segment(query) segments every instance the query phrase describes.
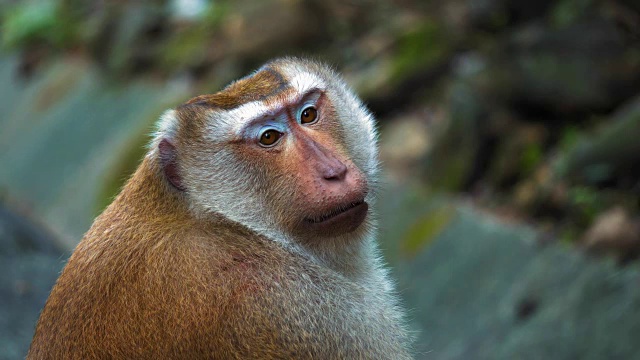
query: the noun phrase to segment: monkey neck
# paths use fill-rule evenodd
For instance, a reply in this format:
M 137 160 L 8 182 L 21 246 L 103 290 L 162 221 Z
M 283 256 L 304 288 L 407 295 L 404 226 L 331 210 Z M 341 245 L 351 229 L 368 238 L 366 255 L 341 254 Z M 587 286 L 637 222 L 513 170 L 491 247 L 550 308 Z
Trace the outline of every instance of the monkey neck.
M 375 255 L 375 240 L 373 234 L 364 231 L 356 234 L 347 234 L 338 238 L 330 239 L 322 239 L 312 242 L 306 242 L 298 246 L 302 248 L 302 253 L 311 257 L 311 260 L 323 266 L 333 270 L 350 279 L 355 280 L 360 283 L 368 278 L 374 273 L 377 266 L 377 258 Z M 294 243 L 299 244 L 300 243 L 293 240 Z

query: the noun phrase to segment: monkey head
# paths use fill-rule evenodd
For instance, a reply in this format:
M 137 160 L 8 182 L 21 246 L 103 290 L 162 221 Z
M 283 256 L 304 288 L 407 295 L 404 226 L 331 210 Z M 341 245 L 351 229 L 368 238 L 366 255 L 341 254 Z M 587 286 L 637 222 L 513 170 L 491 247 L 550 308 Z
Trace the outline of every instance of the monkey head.
M 372 201 L 377 169 L 377 139 L 372 116 L 339 76 L 323 65 L 305 60 L 287 58 L 271 61 L 252 74 L 233 83 L 218 93 L 198 96 L 163 115 L 149 156 L 157 156 L 160 172 L 169 188 L 188 203 L 190 210 L 199 216 L 219 215 L 247 226 L 257 232 L 272 238 L 296 242 L 320 242 L 327 239 L 343 239 L 366 233 L 373 226 L 369 206 Z

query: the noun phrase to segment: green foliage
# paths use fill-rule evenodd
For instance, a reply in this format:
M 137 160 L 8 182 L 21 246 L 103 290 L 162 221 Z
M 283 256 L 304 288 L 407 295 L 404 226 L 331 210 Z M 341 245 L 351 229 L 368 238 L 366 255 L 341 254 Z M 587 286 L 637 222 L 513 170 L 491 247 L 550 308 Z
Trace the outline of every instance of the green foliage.
M 207 32 L 207 30 L 200 26 L 183 29 L 183 30 L 173 35 L 162 51 L 161 66 L 168 70 L 182 69 L 184 67 L 197 64 L 205 59 L 206 53 L 203 49 L 207 49 L 210 45 L 211 34 Z
M 541 143 L 528 143 L 522 153 L 520 159 L 520 168 L 523 175 L 527 175 L 532 174 L 537 167 L 543 160 L 543 151 Z
M 558 142 L 557 148 L 559 149 L 560 154 L 558 158 L 553 165 L 554 169 L 554 173 L 561 177 L 566 176 L 569 170 L 569 160 L 566 154 L 570 153 L 577 145 L 582 138 L 580 131 L 574 126 L 568 126 L 564 128 L 564 129 Z
M 551 13 L 551 23 L 557 27 L 566 27 L 576 22 L 580 17 L 584 15 L 588 8 L 592 6 L 594 0 L 564 0 L 558 2 L 552 10 Z
M 405 255 L 412 256 L 420 252 L 426 246 L 434 240 L 451 222 L 455 218 L 456 212 L 455 208 L 451 206 L 446 206 L 430 211 L 417 219 L 417 220 L 409 229 L 406 234 L 402 243 L 402 250 Z
M 443 29 L 437 22 L 426 20 L 417 28 L 401 36 L 398 40 L 398 48 L 395 54 L 394 65 L 394 76 L 391 78 L 402 78 L 407 74 L 411 74 L 417 69 L 429 68 L 445 58 L 450 51 L 449 37 L 444 33 Z
M 580 237 L 580 233 L 577 228 L 578 227 L 569 225 L 561 230 L 558 237 L 559 241 L 564 244 L 572 244 L 576 242 Z
M 559 142 L 559 148 L 563 151 L 567 151 L 574 147 L 579 141 L 581 137 L 578 129 L 574 126 L 566 126 L 562 134 L 561 138 Z
M 204 60 L 207 54 L 206 50 L 212 45 L 210 43 L 223 18 L 229 11 L 229 4 L 223 0 L 209 6 L 206 12 L 198 22 L 188 27 L 179 30 L 173 34 L 164 47 L 162 52 L 161 65 L 168 70 L 182 69 L 186 66 L 195 65 Z
M 2 12 L 2 44 L 5 48 L 12 49 L 25 45 L 36 43 L 44 43 L 56 46 L 62 46 L 66 44 L 74 38 L 74 22 L 70 21 L 69 17 L 63 10 L 61 3 L 55 0 L 43 0 L 39 1 L 29 1 L 15 4 Z
M 569 196 L 569 204 L 574 211 L 574 215 L 579 222 L 585 224 L 590 224 L 603 209 L 603 201 L 597 189 L 585 186 L 577 186 L 570 189 L 568 194 Z

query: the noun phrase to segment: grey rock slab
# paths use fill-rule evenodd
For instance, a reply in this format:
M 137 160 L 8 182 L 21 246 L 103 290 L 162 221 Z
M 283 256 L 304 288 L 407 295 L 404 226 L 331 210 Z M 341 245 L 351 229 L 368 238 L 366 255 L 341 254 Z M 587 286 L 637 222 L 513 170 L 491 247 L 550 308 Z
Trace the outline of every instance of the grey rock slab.
M 421 359 L 634 359 L 640 352 L 640 273 L 637 266 L 620 267 L 612 259 L 589 257 L 574 246 L 556 243 L 543 246 L 535 242 L 537 233 L 529 227 L 502 223 L 484 213 L 442 196 L 418 197 L 415 192 L 395 188 L 382 194 L 380 205 L 383 250 L 393 266 L 393 274 L 398 280 L 398 290 L 410 312 L 410 320 L 419 334 L 416 345 Z M 413 254 L 404 252 L 407 230 L 417 222 L 428 221 L 430 216 L 446 206 L 455 208 L 454 214 L 433 238 L 425 240 L 425 245 Z
M 0 202 L 0 360 L 23 359 L 26 354 L 34 332 L 37 319 L 51 289 L 57 278 L 66 258 L 69 254 L 56 246 L 53 237 L 39 225 L 22 215 L 17 214 Z
M 155 83 L 151 81 L 137 81 L 124 85 L 116 84 L 109 80 L 93 66 L 79 59 L 63 58 L 47 66 L 30 79 L 15 78 L 17 62 L 13 57 L 1 58 L 0 83 L 0 94 L 7 94 L 12 102 L 0 101 L 0 108 L 8 115 L 0 120 L 0 168 L 0 189 L 14 201 L 24 204 L 48 224 L 71 249 L 79 240 L 97 214 L 97 201 L 109 172 L 122 158 L 122 149 L 141 134 L 153 132 L 148 123 L 151 116 L 158 117 L 162 110 L 158 107 L 172 103 L 172 99 L 186 98 L 185 89 L 168 83 Z

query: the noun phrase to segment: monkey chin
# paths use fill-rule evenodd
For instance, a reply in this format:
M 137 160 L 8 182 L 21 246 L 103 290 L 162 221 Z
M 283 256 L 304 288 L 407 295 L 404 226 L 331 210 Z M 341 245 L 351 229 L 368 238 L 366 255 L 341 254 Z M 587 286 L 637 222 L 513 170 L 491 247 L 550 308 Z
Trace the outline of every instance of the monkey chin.
M 364 221 L 368 213 L 368 204 L 363 200 L 346 204 L 324 214 L 319 216 L 308 217 L 303 220 L 301 230 L 305 233 L 317 237 L 333 237 L 353 232 L 357 230 Z

